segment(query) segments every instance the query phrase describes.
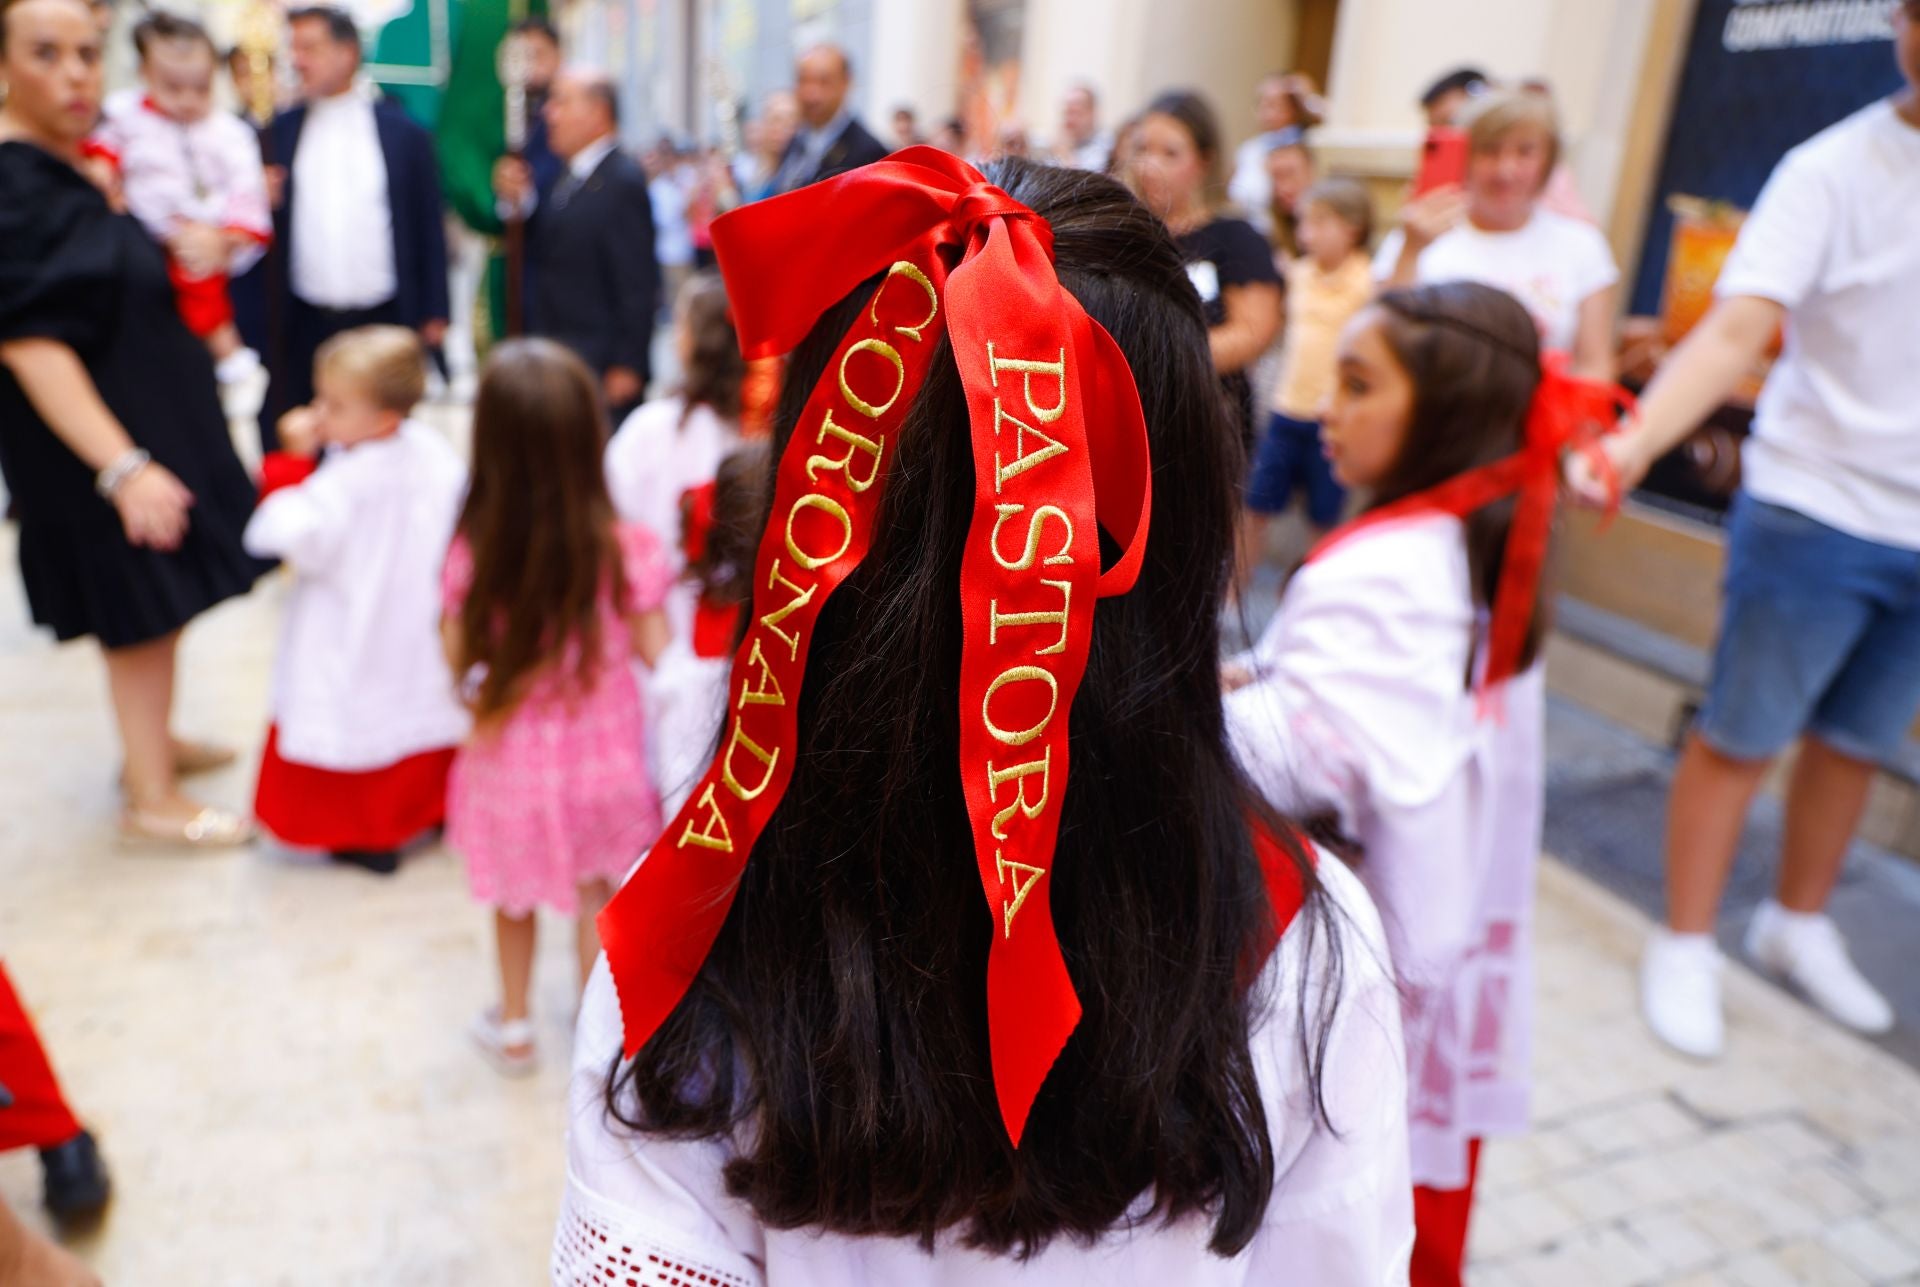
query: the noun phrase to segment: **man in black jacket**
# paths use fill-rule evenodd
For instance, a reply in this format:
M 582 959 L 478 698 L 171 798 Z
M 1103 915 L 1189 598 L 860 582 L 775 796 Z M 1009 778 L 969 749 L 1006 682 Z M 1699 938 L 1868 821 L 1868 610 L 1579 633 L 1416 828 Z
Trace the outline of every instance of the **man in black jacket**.
M 450 317 L 447 255 L 442 201 L 432 137 L 394 102 L 374 98 L 358 82 L 362 45 L 352 20 L 343 9 L 323 5 L 293 9 L 289 17 L 291 59 L 303 89 L 303 102 L 277 115 L 270 124 L 278 270 L 268 288 L 279 293 L 284 339 L 270 359 L 272 381 L 260 421 L 263 449 L 277 447 L 277 417 L 312 399 L 312 360 L 323 341 L 346 329 L 374 323 L 396 323 L 417 330 L 428 348 L 442 344 Z
M 641 400 L 650 374 L 649 354 L 660 281 L 646 173 L 617 145 L 618 102 L 613 84 L 600 72 L 569 68 L 555 78 L 544 111 L 550 145 L 565 167 L 549 192 L 540 196 L 525 162 L 508 157 L 495 168 L 495 187 L 504 207 L 531 211 L 527 227 L 530 293 L 528 332 L 567 344 L 598 374 L 615 424 Z
M 795 92 L 801 123 L 784 154 L 773 185 L 776 192 L 784 193 L 884 158 L 890 151 L 853 116 L 846 102 L 853 70 L 844 49 L 823 43 L 804 52 L 795 65 Z

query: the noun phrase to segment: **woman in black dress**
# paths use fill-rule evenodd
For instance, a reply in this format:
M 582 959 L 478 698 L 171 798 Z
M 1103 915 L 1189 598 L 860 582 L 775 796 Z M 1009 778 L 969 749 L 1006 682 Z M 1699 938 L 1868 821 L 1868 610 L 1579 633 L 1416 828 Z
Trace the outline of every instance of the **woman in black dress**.
M 63 641 L 93 635 L 102 648 L 125 757 L 125 836 L 206 846 L 239 844 L 252 836 L 246 820 L 186 799 L 177 788 L 178 772 L 219 763 L 221 754 L 175 741 L 169 730 L 178 637 L 187 621 L 218 602 L 245 592 L 264 567 L 244 553 L 239 539 L 255 493 L 230 443 L 207 353 L 178 318 L 162 254 L 133 219 L 113 212 L 102 194 L 75 167 L 81 144 L 97 118 L 101 92 L 101 37 L 83 0 L 0 0 L 0 75 L 8 90 L 0 115 L 0 464 L 17 510 L 21 574 L 35 620 Z
M 1127 182 L 1153 212 L 1160 216 L 1180 246 L 1204 309 L 1214 364 L 1245 446 L 1251 444 L 1253 419 L 1250 369 L 1277 338 L 1282 318 L 1282 289 L 1265 239 L 1247 221 L 1220 213 L 1211 198 L 1218 185 L 1219 131 L 1213 111 L 1197 94 L 1170 91 L 1156 98 L 1137 121 L 1130 136 Z

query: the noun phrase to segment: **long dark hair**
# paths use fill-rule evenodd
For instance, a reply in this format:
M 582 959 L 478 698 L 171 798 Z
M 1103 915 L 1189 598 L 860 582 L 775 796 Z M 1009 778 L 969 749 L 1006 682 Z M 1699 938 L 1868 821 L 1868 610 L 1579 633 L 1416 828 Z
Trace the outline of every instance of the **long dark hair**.
M 768 446 L 764 440 L 739 445 L 718 464 L 713 487 L 710 526 L 698 556 L 689 558 L 685 576 L 698 587 L 703 600 L 716 607 L 734 607 L 751 601 L 754 563 L 765 518 L 768 465 Z
M 473 582 L 461 610 L 459 673 L 486 667 L 474 701 L 475 714 L 482 719 L 509 711 L 538 673 L 576 649 L 580 688 L 592 686 L 600 658 L 602 595 L 624 598 L 625 584 L 613 510 L 601 466 L 607 435 L 606 415 L 592 374 L 569 350 L 550 341 L 526 338 L 495 347 L 481 379 L 474 410 L 471 483 L 456 529 L 472 548 Z
M 690 277 L 677 298 L 678 324 L 687 326 L 690 350 L 680 389 L 685 408 L 682 423 L 695 407 L 706 404 L 719 418 L 737 424 L 741 416 L 743 384 L 746 370 L 723 283 L 717 275 L 704 273 Z
M 1539 330 L 1526 308 L 1506 292 L 1480 283 L 1452 282 L 1385 292 L 1377 301 L 1384 339 L 1416 388 L 1411 424 L 1394 465 L 1374 491 L 1368 509 L 1377 508 L 1520 450 L 1531 405 L 1541 377 Z M 1483 607 L 1493 602 L 1515 505 L 1509 500 L 1485 507 L 1465 519 L 1470 574 L 1476 602 Z M 1535 661 L 1551 617 L 1548 596 L 1538 594 L 1519 662 L 1522 670 Z
M 987 176 L 1051 222 L 1059 279 L 1116 338 L 1137 378 L 1154 451 L 1154 522 L 1136 590 L 1098 604 L 1086 677 L 1070 713 L 1073 754 L 1053 875 L 1053 919 L 1085 1013 L 1038 1096 L 1017 1153 L 1002 1128 L 990 1071 L 984 981 L 991 934 L 956 764 L 962 614 L 955 588 L 974 497 L 967 404 L 945 340 L 902 428 L 870 555 L 820 614 L 798 715 L 803 756 L 746 869 L 726 925 L 686 997 L 632 1064 L 610 1067 L 606 1100 L 613 1117 L 644 1133 L 735 1141 L 726 1183 L 768 1226 L 933 1240 L 944 1231 L 994 1253 L 1032 1254 L 1058 1235 L 1091 1242 L 1151 1192 L 1150 1221 L 1206 1213 L 1217 1254 L 1242 1250 L 1258 1231 L 1274 1185 L 1275 1155 L 1249 1042 L 1271 1000 L 1254 988 L 1254 969 L 1274 927 L 1249 825 L 1277 826 L 1228 749 L 1220 691 L 1218 618 L 1231 561 L 1243 455 L 1218 398 L 1199 302 L 1165 227 L 1114 180 L 1101 176 L 1003 160 Z M 834 348 L 871 295 L 871 282 L 826 315 L 792 357 L 772 445 L 777 456 Z M 1316 1089 L 1335 987 L 1298 1000 L 1303 1058 Z M 1304 853 L 1283 827 L 1283 845 L 1309 890 L 1301 933 L 1324 934 L 1329 907 Z

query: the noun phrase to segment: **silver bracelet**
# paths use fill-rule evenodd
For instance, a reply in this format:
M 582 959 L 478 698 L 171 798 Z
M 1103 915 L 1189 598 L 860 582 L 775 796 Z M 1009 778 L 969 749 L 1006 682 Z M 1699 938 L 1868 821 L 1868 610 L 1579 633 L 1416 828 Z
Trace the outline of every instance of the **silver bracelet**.
M 151 461 L 150 452 L 138 447 L 132 447 L 96 474 L 95 489 L 101 497 L 111 501 L 122 487 L 134 476 L 143 470 Z

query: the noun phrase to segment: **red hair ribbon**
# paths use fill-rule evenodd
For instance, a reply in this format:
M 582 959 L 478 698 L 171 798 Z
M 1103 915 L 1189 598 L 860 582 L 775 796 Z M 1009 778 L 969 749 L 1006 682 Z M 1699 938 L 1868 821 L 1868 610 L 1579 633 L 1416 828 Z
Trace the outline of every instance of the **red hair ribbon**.
M 1146 430 L 1131 371 L 1118 346 L 1055 279 L 1050 226 L 958 158 L 919 146 L 840 177 L 717 218 L 712 234 L 747 359 L 790 352 L 826 313 L 869 278 L 881 279 L 811 392 L 780 461 L 769 523 L 759 548 L 747 631 L 734 656 L 720 750 L 681 811 L 598 922 L 620 998 L 628 1056 L 647 1042 L 690 987 L 722 926 L 754 843 L 780 801 L 798 756 L 796 713 L 813 629 L 825 602 L 867 554 L 900 430 L 945 331 L 964 387 L 972 428 L 975 498 L 958 587 L 963 613 L 959 763 L 979 872 L 994 926 L 986 986 L 993 1076 L 1004 1123 L 1017 1147 L 1034 1097 L 1081 1015 L 1051 919 L 1049 884 L 1069 763 L 1068 715 L 1087 662 L 1095 599 L 1131 590 L 1142 562 L 1151 503 Z M 1098 528 L 1123 552 L 1110 568 L 1100 568 Z
M 1515 675 L 1540 586 L 1559 486 L 1562 454 L 1570 449 L 1583 452 L 1610 486 L 1609 514 L 1619 505 L 1617 478 L 1597 439 L 1617 428 L 1623 412 L 1630 417 L 1637 406 L 1632 394 L 1618 385 L 1576 378 L 1567 373 L 1565 355 L 1550 351 L 1542 356 L 1542 376 L 1530 407 L 1521 451 L 1369 512 L 1329 534 L 1308 555 L 1309 562 L 1371 526 L 1424 513 L 1446 513 L 1462 518 L 1508 496 L 1518 494 L 1491 613 L 1486 663 L 1478 685 L 1484 703 L 1503 681 Z
M 682 521 L 682 551 L 688 563 L 695 563 L 703 559 L 713 524 L 713 513 L 716 485 L 712 480 L 698 486 L 686 489 L 681 495 Z

